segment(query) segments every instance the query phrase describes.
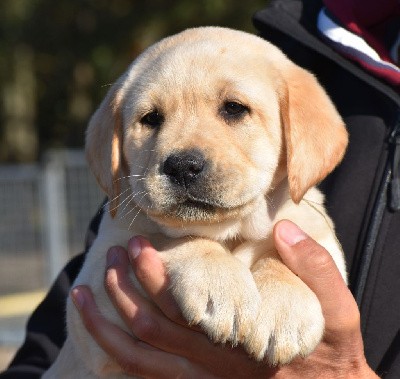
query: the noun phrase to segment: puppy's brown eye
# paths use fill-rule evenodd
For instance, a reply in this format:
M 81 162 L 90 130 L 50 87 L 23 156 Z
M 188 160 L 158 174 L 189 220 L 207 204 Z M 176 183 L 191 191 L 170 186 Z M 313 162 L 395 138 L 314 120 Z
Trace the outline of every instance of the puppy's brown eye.
M 148 126 L 152 128 L 156 128 L 160 126 L 164 121 L 164 117 L 159 111 L 155 110 L 148 113 L 144 116 L 142 117 L 141 122 L 143 124 Z
M 223 113 L 227 116 L 235 117 L 239 117 L 243 115 L 250 110 L 244 105 L 234 101 L 228 101 L 224 103 L 223 109 Z

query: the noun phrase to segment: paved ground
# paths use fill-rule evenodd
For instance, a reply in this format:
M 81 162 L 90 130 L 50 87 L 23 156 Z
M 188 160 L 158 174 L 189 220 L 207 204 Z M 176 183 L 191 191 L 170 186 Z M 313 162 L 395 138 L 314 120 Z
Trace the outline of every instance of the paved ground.
M 14 355 L 16 349 L 15 347 L 7 346 L 0 346 L 0 372 L 4 370 L 8 365 Z
M 17 348 L 22 342 L 25 336 L 25 326 L 28 318 L 31 313 L 36 307 L 44 296 L 45 292 L 38 290 L 40 291 L 24 292 L 0 296 L 0 371 L 4 370 L 12 358 Z
M 29 316 L 43 298 L 45 291 L 40 289 L 48 286 L 43 280 L 46 267 L 44 261 L 36 254 L 7 254 L 3 252 L 0 255 L 0 371 L 5 369 L 14 355 L 17 348 L 23 341 L 25 334 L 25 326 Z

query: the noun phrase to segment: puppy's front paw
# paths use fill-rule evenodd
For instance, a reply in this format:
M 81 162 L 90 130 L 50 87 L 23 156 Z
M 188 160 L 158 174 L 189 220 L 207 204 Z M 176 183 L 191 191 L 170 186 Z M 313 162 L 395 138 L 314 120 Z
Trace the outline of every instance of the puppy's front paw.
M 295 276 L 291 281 L 276 281 L 267 283 L 260 288 L 262 302 L 257 319 L 257 325 L 250 337 L 244 344 L 246 350 L 257 359 L 261 360 L 266 358 L 271 365 L 280 365 L 288 363 L 295 357 L 299 355 L 304 357 L 310 354 L 320 342 L 324 331 L 324 320 L 320 304 L 315 294 Z
M 200 326 L 214 342 L 223 343 L 228 341 L 234 346 L 244 341 L 245 337 L 254 326 L 260 303 L 260 296 L 251 273 L 244 265 L 235 258 L 226 254 L 218 254 L 214 251 L 210 251 L 211 259 L 206 259 L 207 254 L 200 256 L 193 256 L 168 262 L 168 270 L 172 285 L 171 290 L 189 324 Z

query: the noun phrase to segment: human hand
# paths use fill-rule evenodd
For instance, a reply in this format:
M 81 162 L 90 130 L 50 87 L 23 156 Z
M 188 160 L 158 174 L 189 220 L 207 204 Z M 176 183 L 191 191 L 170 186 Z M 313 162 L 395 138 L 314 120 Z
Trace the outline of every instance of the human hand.
M 116 360 L 127 374 L 148 378 L 169 378 L 173 377 L 194 378 L 269 378 L 377 378 L 368 366 L 364 356 L 358 308 L 329 253 L 290 222 L 282 220 L 274 229 L 275 244 L 283 262 L 315 292 L 321 304 L 326 323 L 324 338 L 313 353 L 305 359 L 297 358 L 288 365 L 276 368 L 256 362 L 247 356 L 242 349 L 212 344 L 201 331 L 187 327 L 173 299 L 168 291 L 168 279 L 162 263 L 149 242 L 139 237 L 131 240 L 127 252 L 121 248 L 112 248 L 108 254 L 109 265 L 106 273 L 105 284 L 110 297 L 121 316 L 137 338 L 131 336 L 106 320 L 98 311 L 90 290 L 82 285 L 71 291 L 86 327 L 101 347 Z M 156 305 L 141 296 L 128 279 L 129 259 L 137 277 L 148 295 Z

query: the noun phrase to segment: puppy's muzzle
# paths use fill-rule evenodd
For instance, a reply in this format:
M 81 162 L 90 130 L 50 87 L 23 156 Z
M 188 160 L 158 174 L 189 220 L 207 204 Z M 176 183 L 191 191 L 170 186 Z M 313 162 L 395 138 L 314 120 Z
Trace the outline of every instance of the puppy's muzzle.
M 171 182 L 179 186 L 183 189 L 189 190 L 197 185 L 200 180 L 205 175 L 207 164 L 206 160 L 202 152 L 198 150 L 187 150 L 189 151 L 184 151 L 173 153 L 167 157 L 162 167 L 163 174 L 167 175 L 167 176 Z

